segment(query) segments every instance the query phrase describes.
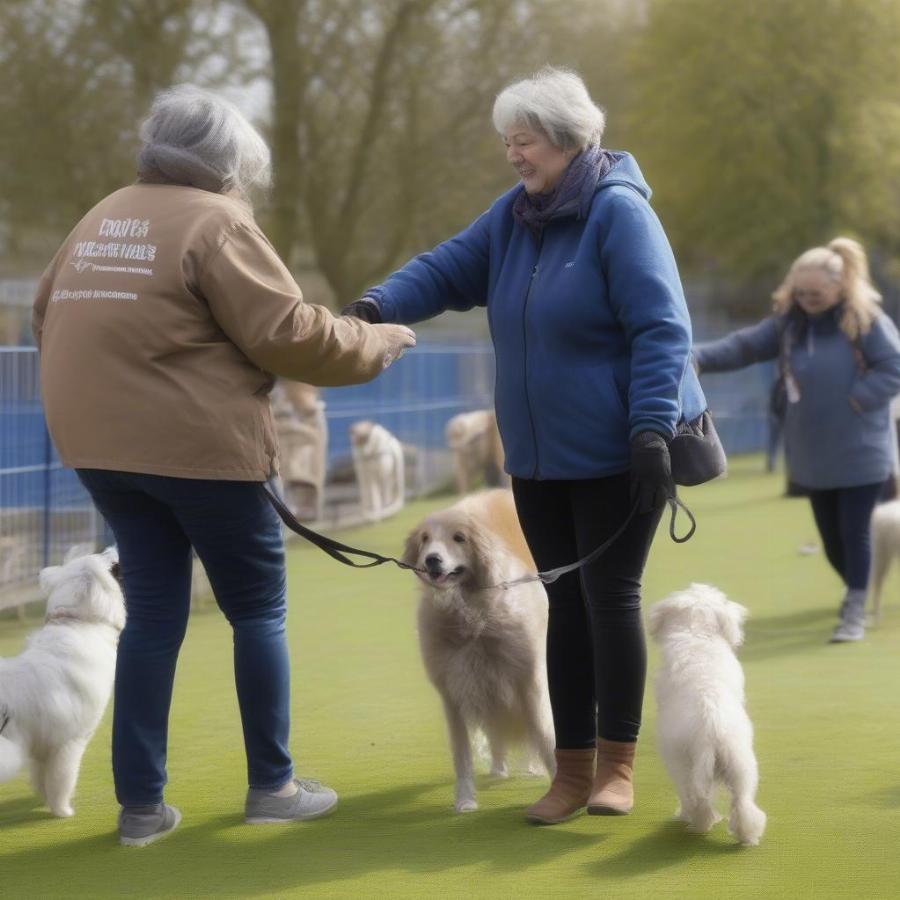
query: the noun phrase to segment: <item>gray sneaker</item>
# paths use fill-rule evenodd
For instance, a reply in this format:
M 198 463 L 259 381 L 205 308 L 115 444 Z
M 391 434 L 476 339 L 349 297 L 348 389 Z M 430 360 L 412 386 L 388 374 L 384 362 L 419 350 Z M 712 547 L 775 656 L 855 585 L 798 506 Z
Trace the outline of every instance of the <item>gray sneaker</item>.
M 830 639 L 830 643 L 841 643 L 863 640 L 865 632 L 865 615 L 866 591 L 861 589 L 848 589 L 841 610 L 841 620 L 835 628 Z
M 156 805 L 133 807 L 123 807 L 119 813 L 118 826 L 120 843 L 126 846 L 143 847 L 164 837 L 172 832 L 181 821 L 181 813 L 176 807 L 161 803 Z
M 848 621 L 846 620 L 839 623 L 835 628 L 829 641 L 831 643 L 841 643 L 846 642 L 859 641 L 863 639 L 865 635 L 864 623 L 859 621 Z
M 293 779 L 298 789 L 295 795 L 288 797 L 275 797 L 268 790 L 249 788 L 245 806 L 245 821 L 249 824 L 271 824 L 314 819 L 327 815 L 337 806 L 338 796 L 335 791 L 313 780 Z

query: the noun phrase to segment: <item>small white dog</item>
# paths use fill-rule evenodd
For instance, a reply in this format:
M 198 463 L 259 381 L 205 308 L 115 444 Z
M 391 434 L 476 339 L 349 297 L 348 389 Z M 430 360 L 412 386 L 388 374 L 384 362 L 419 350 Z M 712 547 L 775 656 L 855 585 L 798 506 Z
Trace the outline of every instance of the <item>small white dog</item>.
M 545 590 L 539 581 L 505 588 L 496 586 L 535 571 L 517 519 L 511 493 L 501 489 L 470 495 L 450 508 L 427 517 L 408 537 L 403 560 L 423 570 L 419 575 L 423 585 L 418 612 L 418 633 L 425 670 L 443 700 L 456 777 L 455 810 L 462 813 L 477 809 L 470 730 L 481 729 L 487 737 L 491 755 L 491 774 L 503 778 L 507 773 L 507 752 L 512 743 L 524 744 L 532 759 L 536 756 L 551 774 L 555 769 L 554 738 L 545 663 L 545 650 L 548 610 Z
M 876 506 L 872 519 L 872 563 L 869 590 L 872 607 L 872 618 L 876 625 L 880 618 L 881 598 L 883 584 L 891 563 L 900 556 L 900 500 L 895 500 Z
M 744 673 L 733 651 L 744 641 L 742 628 L 747 612 L 743 606 L 728 600 L 721 591 L 706 584 L 693 584 L 683 591 L 674 593 L 649 609 L 649 631 L 662 649 L 662 665 L 655 682 L 658 711 L 657 729 L 660 752 L 679 795 L 680 805 L 676 815 L 693 830 L 706 833 L 720 818 L 714 807 L 716 782 L 723 782 L 732 798 L 729 830 L 742 845 L 757 845 L 763 833 L 767 818 L 754 802 L 758 783 L 758 765 L 753 750 L 753 728 L 744 706 Z
M 350 427 L 352 457 L 364 515 L 370 521 L 378 521 L 396 513 L 403 507 L 405 500 L 405 463 L 402 443 L 384 427 L 368 420 L 354 422 Z
M 125 623 L 125 602 L 117 580 L 117 551 L 111 547 L 101 554 L 86 555 L 43 570 L 40 574 L 41 587 L 48 597 L 45 625 L 29 636 L 25 650 L 17 657 L 0 660 L 0 784 L 15 776 L 26 760 L 30 760 L 33 786 L 55 815 L 65 818 L 74 814 L 71 803 L 83 753 L 105 710 L 113 684 L 118 640 Z

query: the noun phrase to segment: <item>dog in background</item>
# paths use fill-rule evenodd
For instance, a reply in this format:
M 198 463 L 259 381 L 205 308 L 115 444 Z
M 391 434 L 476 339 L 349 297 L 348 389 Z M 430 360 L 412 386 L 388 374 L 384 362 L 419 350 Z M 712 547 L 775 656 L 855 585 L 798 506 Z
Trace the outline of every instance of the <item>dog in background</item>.
M 365 518 L 369 521 L 377 521 L 394 514 L 403 507 L 405 500 L 405 477 L 404 452 L 400 441 L 382 426 L 367 420 L 361 420 L 350 426 L 351 447 L 354 469 L 359 488 L 362 508 Z
M 532 760 L 536 757 L 549 772 L 554 772 L 554 737 L 545 664 L 545 647 L 548 615 L 546 593 L 539 581 L 504 588 L 501 584 L 534 572 L 534 565 L 518 522 L 510 491 L 494 490 L 470 495 L 449 508 L 427 517 L 407 538 L 403 561 L 418 568 L 422 587 L 418 611 L 418 632 L 424 668 L 443 701 L 456 778 L 455 808 L 458 813 L 477 809 L 470 733 L 479 728 L 487 738 L 491 757 L 491 774 L 503 778 L 507 773 L 507 752 L 512 745 L 524 745 Z
M 45 625 L 28 637 L 25 650 L 17 657 L 0 660 L 0 783 L 15 776 L 27 759 L 30 763 L 33 786 L 56 816 L 67 817 L 75 814 L 71 804 L 84 751 L 102 716 L 112 689 L 119 635 L 125 624 L 125 603 L 117 578 L 118 573 L 117 552 L 113 547 L 101 553 L 67 560 L 62 566 L 47 567 L 40 574 L 40 584 L 48 599 Z
M 504 455 L 494 410 L 479 410 L 457 415 L 450 419 L 445 428 L 445 435 L 448 447 L 452 451 L 457 491 L 461 494 L 466 494 L 482 481 L 489 487 L 505 486 L 509 483 L 504 471 Z
M 649 631 L 662 650 L 662 666 L 656 676 L 655 689 L 658 708 L 657 730 L 660 750 L 681 802 L 676 815 L 693 830 L 706 833 L 720 818 L 714 807 L 716 782 L 722 782 L 732 796 L 729 830 L 742 845 L 757 845 L 763 833 L 767 818 L 754 802 L 758 783 L 758 768 L 753 749 L 753 728 L 745 707 L 743 671 L 733 651 L 743 642 L 743 625 L 747 612 L 743 606 L 728 600 L 721 591 L 706 584 L 691 584 L 686 590 L 674 593 L 652 607 L 648 615 Z
M 900 557 L 900 499 L 877 505 L 872 517 L 872 563 L 869 589 L 873 622 L 877 624 L 880 618 L 881 606 L 881 599 L 883 584 L 891 563 L 895 558 Z

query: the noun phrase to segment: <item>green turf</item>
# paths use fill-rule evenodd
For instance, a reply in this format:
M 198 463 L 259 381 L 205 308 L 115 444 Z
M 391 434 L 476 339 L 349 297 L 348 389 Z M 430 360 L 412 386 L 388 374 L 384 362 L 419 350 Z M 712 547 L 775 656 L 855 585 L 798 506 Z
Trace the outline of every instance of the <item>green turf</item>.
M 720 823 L 708 837 L 690 835 L 670 819 L 676 802 L 654 747 L 654 704 L 648 691 L 644 732 L 637 761 L 637 808 L 629 818 L 582 818 L 558 827 L 535 828 L 522 821 L 522 808 L 543 791 L 544 781 L 518 774 L 503 782 L 479 777 L 479 812 L 453 815 L 451 769 L 439 704 L 420 667 L 414 625 L 415 588 L 411 577 L 390 567 L 361 573 L 345 569 L 311 548 L 294 545 L 290 555 L 290 640 L 293 657 L 294 746 L 301 773 L 318 775 L 342 794 L 338 812 L 330 819 L 298 826 L 248 827 L 241 823 L 244 763 L 232 677 L 228 628 L 212 607 L 193 616 L 178 672 L 170 736 L 170 800 L 182 809 L 185 820 L 175 836 L 144 850 L 121 849 L 115 842 L 109 759 L 109 714 L 87 753 L 72 820 L 55 820 L 35 803 L 24 778 L 0 787 L 0 897 L 91 897 L 543 897 L 810 898 L 900 897 L 900 606 L 892 577 L 882 626 L 859 645 L 827 646 L 841 590 L 821 555 L 800 556 L 796 548 L 816 537 L 806 501 L 781 498 L 781 478 L 759 474 L 758 459 L 736 460 L 728 480 L 684 493 L 700 520 L 697 535 L 687 546 L 675 546 L 661 529 L 647 571 L 645 595 L 649 602 L 696 579 L 717 584 L 751 609 L 747 645 L 742 651 L 761 772 L 760 804 L 769 814 L 769 830 L 758 849 L 737 849 Z M 346 534 L 376 550 L 396 552 L 405 531 L 427 510 L 444 501 L 414 504 L 388 524 Z M 0 654 L 18 653 L 27 627 L 8 620 L 0 623 Z

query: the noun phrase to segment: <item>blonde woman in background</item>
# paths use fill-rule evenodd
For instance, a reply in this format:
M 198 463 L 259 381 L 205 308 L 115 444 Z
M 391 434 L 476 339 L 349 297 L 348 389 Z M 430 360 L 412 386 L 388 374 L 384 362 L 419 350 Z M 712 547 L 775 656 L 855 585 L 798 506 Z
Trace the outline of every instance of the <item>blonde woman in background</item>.
M 784 430 L 785 446 L 791 481 L 807 490 L 828 561 L 843 580 L 846 589 L 832 643 L 861 640 L 864 635 L 864 611 L 871 556 L 870 520 L 882 486 L 894 467 L 894 437 L 890 403 L 900 389 L 900 338 L 893 322 L 880 309 L 881 296 L 871 283 L 865 251 L 856 241 L 839 237 L 826 246 L 810 249 L 797 258 L 774 295 L 774 313 L 760 323 L 735 332 L 718 341 L 695 348 L 694 359 L 700 373 L 736 370 L 757 362 L 776 359 L 787 399 Z

